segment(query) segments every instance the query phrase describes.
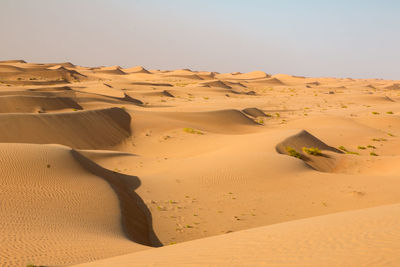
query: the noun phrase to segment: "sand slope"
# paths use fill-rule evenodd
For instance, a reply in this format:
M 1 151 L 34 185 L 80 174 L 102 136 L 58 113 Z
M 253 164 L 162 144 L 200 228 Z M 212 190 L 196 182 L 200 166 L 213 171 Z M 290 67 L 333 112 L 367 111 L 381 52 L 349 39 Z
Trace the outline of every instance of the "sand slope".
M 76 266 L 215 266 L 352 266 L 398 266 L 400 262 L 400 245 L 399 241 L 400 205 L 393 205 L 381 207 L 335 214 L 273 225 L 180 244 L 117 257 Z
M 119 202 L 117 196 L 108 183 L 100 176 L 96 176 L 84 168 L 72 155 L 69 148 L 56 145 L 1 144 L 0 149 L 3 156 L 0 160 L 1 170 L 0 188 L 1 196 L 0 216 L 1 220 L 0 237 L 0 266 L 24 266 L 29 263 L 48 265 L 61 265 L 87 261 L 144 249 L 146 247 L 130 241 L 125 237 L 121 223 Z
M 95 148 L 107 148 L 118 145 L 126 139 L 130 134 L 130 116 L 121 109 L 115 108 L 101 110 L 85 111 L 68 112 L 52 114 L 0 114 L 0 127 L 8 130 L 0 132 L 0 141 L 8 143 L 18 143 L 61 144 L 76 148 L 82 148 L 86 149 Z

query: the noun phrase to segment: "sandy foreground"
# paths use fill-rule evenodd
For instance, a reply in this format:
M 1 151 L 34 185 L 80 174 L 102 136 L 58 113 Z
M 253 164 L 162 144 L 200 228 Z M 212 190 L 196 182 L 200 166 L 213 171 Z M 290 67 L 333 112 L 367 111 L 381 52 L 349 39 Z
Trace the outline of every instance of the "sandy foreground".
M 400 266 L 400 81 L 375 79 L 327 78 L 309 78 L 278 74 L 272 76 L 260 71 L 248 73 L 219 73 L 184 69 L 171 71 L 147 70 L 142 67 L 122 68 L 118 66 L 89 68 L 66 63 L 38 64 L 15 60 L 0 62 L 0 266 L 25 266 L 29 264 L 48 266 L 381 266 Z

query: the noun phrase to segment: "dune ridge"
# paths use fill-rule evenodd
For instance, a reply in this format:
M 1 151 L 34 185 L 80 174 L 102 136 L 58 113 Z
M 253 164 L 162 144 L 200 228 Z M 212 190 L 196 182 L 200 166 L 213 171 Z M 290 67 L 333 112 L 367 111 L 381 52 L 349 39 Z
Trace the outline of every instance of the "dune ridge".
M 0 140 L 4 143 L 27 143 L 50 144 L 54 143 L 61 144 L 75 148 L 85 149 L 102 148 L 109 148 L 118 145 L 130 136 L 130 115 L 120 108 L 109 108 L 109 109 L 86 111 L 67 112 L 51 114 L 44 113 L 40 114 L 0 114 L 0 124 L 3 129 L 9 129 L 0 133 Z

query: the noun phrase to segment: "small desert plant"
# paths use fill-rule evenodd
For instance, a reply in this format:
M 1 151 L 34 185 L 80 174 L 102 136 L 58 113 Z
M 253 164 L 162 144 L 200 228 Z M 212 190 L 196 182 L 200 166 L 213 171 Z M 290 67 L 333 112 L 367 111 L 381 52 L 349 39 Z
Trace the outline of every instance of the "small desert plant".
M 383 138 L 373 138 L 372 141 L 376 141 L 379 142 L 383 141 L 387 141 L 387 139 Z
M 295 157 L 301 159 L 302 159 L 302 154 L 298 152 L 293 148 L 289 146 L 287 148 L 286 146 L 286 151 L 288 152 L 290 156 Z
M 200 131 L 196 130 L 192 128 L 184 128 L 183 131 L 191 134 L 196 134 L 203 135 L 204 133 Z
M 373 156 L 377 156 L 379 155 L 374 152 L 370 152 L 370 155 Z
M 389 111 L 385 113 L 389 114 L 393 114 L 393 112 L 391 111 Z
M 256 122 L 260 124 L 264 124 L 264 120 L 261 118 L 257 119 Z
M 316 147 L 312 147 L 306 148 L 308 147 L 303 147 L 303 151 L 311 155 L 317 156 L 321 156 L 323 155 L 320 149 Z
M 376 148 L 376 147 L 372 145 L 368 145 L 367 148 L 377 149 Z
M 395 137 L 395 135 L 391 133 L 386 133 L 389 135 L 387 136 Z
M 381 113 L 377 112 L 375 112 L 375 111 L 371 113 L 374 115 L 379 115 Z
M 358 149 L 363 150 L 367 149 L 366 148 L 365 146 L 358 146 Z
M 359 153 L 357 152 L 350 151 L 345 148 L 344 146 L 341 146 L 338 148 L 347 154 L 359 155 Z

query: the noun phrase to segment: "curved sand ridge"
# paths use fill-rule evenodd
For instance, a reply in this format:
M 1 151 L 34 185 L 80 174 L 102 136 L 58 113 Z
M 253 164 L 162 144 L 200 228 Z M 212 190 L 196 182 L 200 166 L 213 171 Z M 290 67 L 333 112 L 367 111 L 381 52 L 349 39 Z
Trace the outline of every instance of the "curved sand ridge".
M 29 263 L 48 265 L 62 265 L 88 261 L 146 249 L 146 245 L 151 245 L 156 238 L 152 236 L 151 224 L 146 213 L 146 208 L 134 191 L 140 184 L 137 177 L 120 175 L 97 166 L 78 152 L 63 146 L 55 145 L 9 144 L 0 144 L 1 155 L 8 155 L 0 158 L 0 190 L 1 194 L 0 219 L 0 266 L 24 266 Z
M 75 148 L 88 149 L 101 149 L 113 147 L 123 142 L 126 138 L 130 136 L 130 127 L 131 117 L 127 112 L 120 108 L 111 108 L 107 109 L 70 112 L 50 114 L 0 114 L 0 126 L 8 131 L 0 131 L 0 142 L 13 143 L 61 144 Z

